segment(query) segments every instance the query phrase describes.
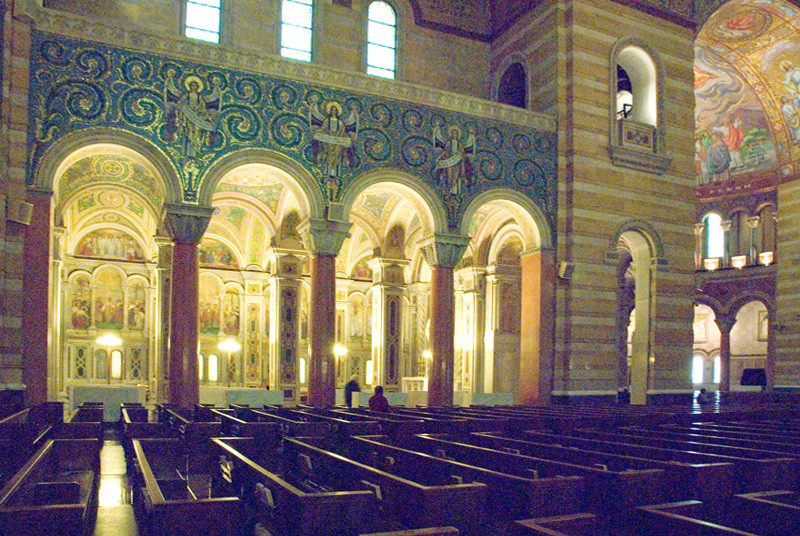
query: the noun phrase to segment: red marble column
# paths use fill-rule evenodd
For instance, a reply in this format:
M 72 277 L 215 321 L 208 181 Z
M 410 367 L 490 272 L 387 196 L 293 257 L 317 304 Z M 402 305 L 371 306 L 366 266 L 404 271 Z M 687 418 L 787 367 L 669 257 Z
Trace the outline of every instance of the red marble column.
M 431 289 L 430 310 L 431 332 L 431 366 L 428 383 L 428 406 L 435 407 L 452 405 L 453 401 L 454 334 L 454 324 L 455 320 L 454 299 L 453 267 L 440 265 L 431 267 Z
M 421 247 L 427 261 L 431 267 L 430 308 L 431 338 L 431 366 L 428 379 L 428 405 L 432 407 L 452 405 L 453 401 L 454 335 L 455 312 L 453 270 L 470 242 L 469 238 L 456 235 L 435 234 L 421 240 Z
M 198 331 L 197 322 L 198 314 L 199 256 L 197 244 L 187 243 L 176 243 L 173 248 L 173 255 L 170 324 L 170 338 L 169 401 L 183 407 L 190 407 L 199 402 L 199 383 L 197 358 L 198 350 Z
M 719 391 L 722 393 L 728 393 L 730 390 L 730 332 L 737 319 L 724 316 L 717 316 L 715 320 L 720 330 L 720 376 Z
M 47 401 L 48 349 L 49 289 L 50 257 L 51 205 L 52 191 L 29 191 L 28 201 L 34 205 L 31 221 L 25 232 L 23 293 L 24 293 L 24 309 L 22 321 L 23 341 L 23 380 L 26 386 L 26 405 L 33 405 Z
M 334 350 L 335 338 L 335 294 L 336 290 L 335 261 L 344 239 L 349 236 L 349 222 L 320 219 L 311 219 L 304 222 L 299 227 L 306 249 L 311 256 L 311 288 L 309 320 L 310 355 L 309 360 L 308 403 L 316 407 L 323 407 L 335 404 L 335 394 L 336 378 Z
M 174 241 L 172 264 L 170 322 L 169 375 L 169 402 L 188 408 L 199 402 L 198 353 L 198 312 L 199 258 L 198 245 L 210 220 L 213 209 L 206 207 L 179 205 L 167 205 L 165 209 L 166 213 L 166 225 Z
M 308 389 L 308 403 L 316 407 L 335 405 L 335 360 L 333 349 L 335 342 L 335 289 L 336 285 L 335 272 L 335 255 L 317 253 L 311 256 L 311 287 L 309 321 L 310 353 L 310 367 Z
M 555 300 L 556 278 L 555 255 L 553 251 L 547 250 L 521 256 L 521 296 L 520 363 L 519 404 L 538 405 L 549 404 L 553 385 L 553 371 L 555 340 Z

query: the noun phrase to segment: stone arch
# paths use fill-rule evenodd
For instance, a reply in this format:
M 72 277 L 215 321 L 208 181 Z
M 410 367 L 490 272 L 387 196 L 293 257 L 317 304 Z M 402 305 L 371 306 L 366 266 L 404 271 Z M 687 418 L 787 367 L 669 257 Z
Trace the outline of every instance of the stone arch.
M 472 199 L 464 211 L 459 224 L 459 231 L 462 236 L 468 236 L 470 226 L 477 212 L 484 205 L 490 202 L 500 202 L 516 217 L 519 224 L 525 250 L 544 249 L 549 249 L 553 247 L 552 229 L 547 216 L 531 199 L 518 191 L 505 188 L 497 188 L 483 192 Z
M 500 90 L 500 83 L 503 76 L 510 67 L 514 64 L 520 64 L 523 69 L 525 80 L 525 88 L 526 92 L 525 99 L 525 108 L 530 108 L 530 99 L 529 76 L 530 70 L 527 57 L 519 52 L 514 52 L 505 57 L 495 72 L 492 82 L 491 97 L 492 101 L 498 101 Z
M 55 180 L 70 164 L 98 146 L 118 147 L 129 153 L 128 156 L 151 168 L 156 178 L 160 180 L 164 193 L 164 204 L 181 203 L 182 194 L 178 172 L 169 158 L 162 150 L 141 136 L 125 131 L 103 127 L 82 130 L 68 134 L 57 141 L 46 151 L 33 171 L 33 188 L 52 191 L 56 189 Z
M 612 259 L 616 260 L 619 241 L 625 233 L 634 232 L 641 236 L 646 242 L 648 249 L 648 253 L 655 262 L 660 266 L 666 266 L 667 262 L 664 244 L 657 231 L 654 226 L 647 222 L 642 220 L 628 220 L 618 225 L 610 238 L 608 248 L 606 253 L 607 259 Z
M 198 193 L 198 203 L 202 206 L 211 206 L 212 197 L 219 181 L 230 172 L 243 165 L 262 164 L 276 168 L 286 175 L 286 183 L 296 198 L 300 207 L 301 219 L 324 218 L 326 207 L 325 198 L 318 182 L 302 165 L 287 156 L 271 150 L 259 148 L 252 148 L 234 152 L 224 156 L 217 161 L 206 171 L 202 185 Z
M 394 183 L 402 185 L 415 194 L 422 201 L 417 208 L 427 217 L 431 233 L 446 233 L 448 228 L 447 212 L 439 195 L 426 183 L 420 178 L 399 170 L 391 169 L 378 169 L 360 175 L 347 185 L 343 194 L 340 209 L 340 214 L 332 215 L 332 219 L 338 219 L 345 220 L 351 212 L 353 204 L 360 193 L 373 185 L 381 183 Z

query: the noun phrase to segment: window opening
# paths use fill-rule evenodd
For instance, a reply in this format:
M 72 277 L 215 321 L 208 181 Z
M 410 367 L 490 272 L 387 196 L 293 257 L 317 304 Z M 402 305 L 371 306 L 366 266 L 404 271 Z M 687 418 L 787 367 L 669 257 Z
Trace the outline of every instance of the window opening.
M 187 0 L 186 4 L 185 33 L 186 37 L 192 38 L 214 43 L 219 43 L 221 0 Z
M 387 2 L 375 1 L 370 4 L 368 11 L 367 74 L 391 79 L 395 79 L 396 71 L 396 15 L 394 10 Z
M 283 0 L 281 19 L 282 23 L 281 30 L 281 55 L 288 58 L 311 62 L 312 32 L 313 10 L 312 0 Z
M 722 223 L 721 216 L 712 213 L 707 215 L 705 219 L 706 245 L 706 258 L 720 258 L 724 256 L 724 249 L 725 241 L 724 232 L 722 228 Z

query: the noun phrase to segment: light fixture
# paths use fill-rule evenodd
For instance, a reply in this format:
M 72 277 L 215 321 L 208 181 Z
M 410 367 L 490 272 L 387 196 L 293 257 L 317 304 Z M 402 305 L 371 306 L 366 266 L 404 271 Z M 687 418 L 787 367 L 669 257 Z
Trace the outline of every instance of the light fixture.
M 107 383 L 110 384 L 112 373 L 112 348 L 122 345 L 122 339 L 114 333 L 106 332 L 98 337 L 96 340 L 97 344 L 103 347 L 106 351 L 106 365 Z M 119 362 L 115 368 L 119 370 L 118 376 L 121 376 L 121 356 L 117 356 Z
M 230 386 L 230 384 L 232 373 L 232 353 L 239 351 L 241 347 L 240 343 L 234 339 L 230 338 L 222 341 L 218 344 L 218 348 L 222 351 L 226 351 L 228 355 L 227 364 L 227 371 L 226 375 L 227 379 L 227 385 Z
M 334 354 L 337 359 L 340 359 L 347 355 L 347 348 L 340 344 L 341 343 L 336 343 L 333 350 Z

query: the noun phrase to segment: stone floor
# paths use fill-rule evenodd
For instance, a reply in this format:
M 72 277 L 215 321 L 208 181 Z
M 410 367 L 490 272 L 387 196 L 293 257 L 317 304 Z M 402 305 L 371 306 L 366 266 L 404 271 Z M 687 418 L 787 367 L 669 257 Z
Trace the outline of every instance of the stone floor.
M 126 468 L 123 448 L 114 435 L 113 430 L 107 430 L 103 446 L 100 453 L 101 461 L 101 473 L 99 489 L 98 512 L 94 536 L 138 536 L 138 531 L 131 503 L 131 491 L 126 473 Z

